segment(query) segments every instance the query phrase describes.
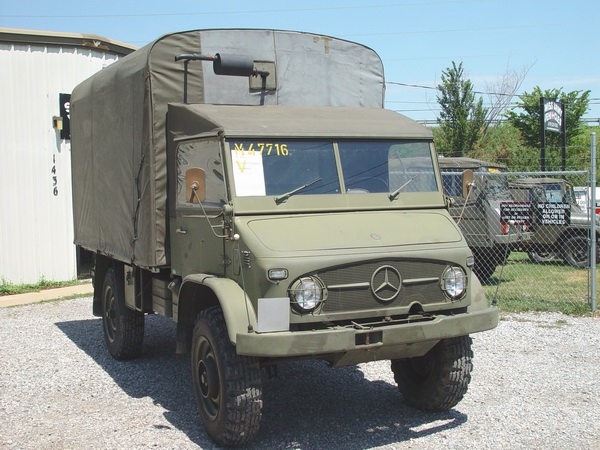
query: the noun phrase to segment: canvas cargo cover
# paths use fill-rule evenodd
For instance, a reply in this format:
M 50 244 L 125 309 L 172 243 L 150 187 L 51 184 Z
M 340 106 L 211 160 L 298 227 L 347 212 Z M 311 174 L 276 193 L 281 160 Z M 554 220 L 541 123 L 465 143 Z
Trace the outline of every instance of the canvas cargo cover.
M 175 56 L 183 54 L 236 54 L 249 55 L 256 61 L 274 61 L 276 66 L 277 90 L 265 93 L 250 91 L 247 77 L 215 76 L 211 62 L 189 62 L 188 103 L 254 105 L 336 106 L 382 108 L 384 95 L 383 65 L 377 54 L 366 46 L 325 36 L 298 32 L 267 30 L 221 30 L 199 30 L 170 34 L 162 37 L 102 70 L 76 87 L 71 98 L 71 133 L 75 243 L 93 251 L 99 251 L 122 261 L 150 268 L 169 266 L 167 215 L 166 113 L 168 102 L 183 102 L 183 61 L 175 62 Z

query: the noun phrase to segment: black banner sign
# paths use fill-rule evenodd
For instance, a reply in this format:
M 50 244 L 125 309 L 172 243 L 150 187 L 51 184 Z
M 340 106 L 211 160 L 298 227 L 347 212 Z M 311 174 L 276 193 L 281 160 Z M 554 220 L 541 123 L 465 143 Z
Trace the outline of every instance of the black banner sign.
M 538 216 L 542 225 L 553 225 L 566 226 L 570 225 L 570 220 L 571 206 L 567 203 L 537 203 L 537 210 Z
M 562 128 L 563 115 L 564 109 L 563 104 L 552 100 L 543 99 L 544 115 L 544 130 L 552 131 L 561 133 Z
M 522 225 L 531 223 L 531 204 L 527 202 L 504 202 L 500 204 L 500 214 L 502 223 L 511 223 L 518 224 Z

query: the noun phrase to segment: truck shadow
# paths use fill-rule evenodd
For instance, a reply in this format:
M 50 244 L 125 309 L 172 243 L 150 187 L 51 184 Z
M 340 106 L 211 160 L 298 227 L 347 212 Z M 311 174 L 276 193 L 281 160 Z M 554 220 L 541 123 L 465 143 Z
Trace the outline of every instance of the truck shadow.
M 363 449 L 412 440 L 458 427 L 467 421 L 467 416 L 456 409 L 441 413 L 426 414 L 407 406 L 390 377 L 390 382 L 378 379 L 368 379 L 359 367 L 332 369 L 321 361 L 304 361 L 280 365 L 274 376 L 263 370 L 263 416 L 259 433 L 247 448 L 257 449 L 272 448 L 297 448 L 301 449 L 326 448 Z M 175 327 L 172 320 L 157 316 L 149 316 L 146 320 L 146 329 L 143 357 L 132 361 L 116 361 L 106 352 L 100 319 L 57 322 L 57 327 L 107 373 L 127 395 L 136 398 L 148 397 L 166 410 L 165 417 L 172 426 L 182 432 L 195 444 L 202 448 L 214 448 L 214 444 L 204 432 L 196 409 L 191 380 L 189 355 L 175 355 Z

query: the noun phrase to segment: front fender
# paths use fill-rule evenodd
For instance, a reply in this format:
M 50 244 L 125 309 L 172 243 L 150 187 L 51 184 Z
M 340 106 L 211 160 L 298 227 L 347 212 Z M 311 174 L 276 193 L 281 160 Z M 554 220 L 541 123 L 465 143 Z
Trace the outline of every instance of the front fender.
M 206 274 L 194 274 L 186 276 L 183 282 L 180 291 L 181 293 L 188 291 L 191 285 L 201 286 L 210 290 L 216 299 L 223 312 L 229 337 L 232 343 L 236 345 L 236 336 L 256 329 L 257 325 L 257 320 L 255 310 L 249 298 L 238 284 L 229 279 Z M 213 305 L 211 304 L 201 305 L 198 311 Z M 196 301 L 202 301 L 197 298 Z M 180 298 L 180 301 L 185 300 Z
M 484 310 L 489 308 L 489 303 L 486 296 L 484 289 L 478 277 L 472 272 L 470 280 L 471 298 L 471 304 L 468 308 L 468 312 L 474 312 Z

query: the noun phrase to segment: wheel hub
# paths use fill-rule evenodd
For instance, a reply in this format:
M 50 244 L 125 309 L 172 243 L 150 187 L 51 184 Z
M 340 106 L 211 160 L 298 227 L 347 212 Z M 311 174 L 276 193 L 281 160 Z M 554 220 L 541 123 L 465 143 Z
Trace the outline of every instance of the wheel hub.
M 200 383 L 200 388 L 203 398 L 213 400 L 218 397 L 219 384 L 218 381 L 218 373 L 215 361 L 212 355 L 208 355 L 199 362 L 199 366 L 198 375 Z
M 115 297 L 110 289 L 105 292 L 104 300 L 105 306 L 104 316 L 105 318 L 105 329 L 107 333 L 108 337 L 111 342 L 114 341 L 116 334 L 117 322 L 116 324 L 117 318 L 116 304 Z

